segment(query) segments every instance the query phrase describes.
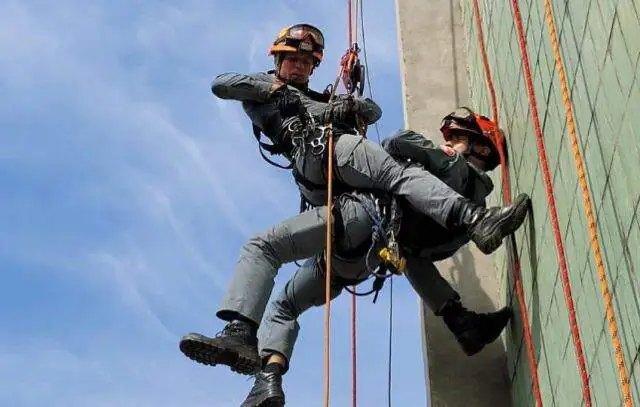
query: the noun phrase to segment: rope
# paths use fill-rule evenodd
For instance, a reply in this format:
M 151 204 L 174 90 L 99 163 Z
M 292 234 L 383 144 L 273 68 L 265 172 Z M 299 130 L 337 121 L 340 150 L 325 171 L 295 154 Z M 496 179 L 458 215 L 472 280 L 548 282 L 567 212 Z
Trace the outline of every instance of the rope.
M 388 378 L 387 389 L 388 407 L 391 407 L 392 403 L 392 348 L 393 326 L 393 275 L 389 279 L 390 283 L 389 312 L 389 327 L 388 350 Z M 367 68 L 365 72 L 366 80 L 370 98 L 375 100 L 371 83 L 367 52 L 365 29 L 364 14 L 363 8 L 361 2 L 359 2 L 360 6 L 361 37 L 363 45 L 362 47 L 365 65 Z M 378 122 L 374 123 L 378 144 L 381 144 L 381 137 Z
M 510 245 L 509 256 L 511 261 L 516 294 L 519 305 L 520 313 L 523 326 L 523 333 L 526 346 L 531 376 L 533 393 L 538 407 L 543 406 L 539 382 L 537 364 L 529 320 L 527 307 L 522 282 L 520 265 L 515 238 L 513 234 L 509 236 Z M 475 20 L 477 26 L 479 43 L 485 75 L 490 95 L 493 119 L 499 128 L 499 118 L 497 100 L 485 43 L 480 9 L 478 0 L 473 0 L 473 5 Z M 503 143 L 497 142 L 501 165 L 501 173 L 503 184 L 503 201 L 507 204 L 511 204 L 511 194 L 510 175 L 508 170 L 506 156 Z
M 327 165 L 328 169 L 327 174 L 327 216 L 326 239 L 325 262 L 326 266 L 325 275 L 325 312 L 324 335 L 324 373 L 323 377 L 324 387 L 324 406 L 329 407 L 330 389 L 330 339 L 331 297 L 332 245 L 332 223 L 333 177 L 334 141 L 331 122 L 329 123 L 327 135 L 328 161 Z M 339 83 L 344 71 L 345 65 L 341 63 L 339 71 L 332 87 L 328 103 L 332 102 Z M 352 23 L 351 19 L 352 1 L 348 0 L 349 28 L 349 39 L 352 39 Z
M 591 407 L 591 394 L 585 359 L 583 352 L 571 288 L 566 257 L 559 224 L 553 185 L 549 169 L 549 165 L 542 132 L 540 125 L 531 70 L 526 45 L 526 37 L 524 32 L 518 0 L 512 0 L 512 5 L 516 27 L 518 35 L 519 45 L 523 61 L 523 71 L 525 78 L 530 107 L 532 115 L 540 164 L 542 168 L 546 194 L 551 218 L 553 232 L 561 274 L 566 304 L 569 314 L 570 326 L 583 387 L 583 397 L 586 407 Z
M 325 323 L 324 346 L 324 406 L 328 407 L 330 391 L 330 328 L 331 300 L 330 296 L 331 286 L 332 255 L 332 218 L 333 184 L 333 160 L 334 140 L 331 126 L 330 124 L 327 135 L 328 141 L 327 201 L 326 255 L 325 294 Z M 329 102 L 333 99 L 340 80 L 348 65 L 350 70 L 357 58 L 358 22 L 358 14 L 362 28 L 362 38 L 365 61 L 365 66 L 368 66 L 366 47 L 363 7 L 360 0 L 348 0 L 348 22 L 349 52 L 355 51 L 356 55 L 350 54 L 347 59 L 343 58 L 339 72 L 332 87 Z M 351 314 L 352 348 L 352 406 L 357 407 L 357 326 L 356 315 L 357 294 L 355 284 L 352 288 Z M 391 357 L 392 335 L 392 293 L 390 299 L 389 343 L 388 380 L 388 391 L 389 405 L 391 405 Z M 372 88 L 368 69 L 365 69 L 366 80 L 371 98 L 373 98 Z M 375 124 L 378 141 L 380 144 L 380 135 L 378 123 Z M 355 13 L 353 12 L 355 4 Z
M 363 42 L 362 50 L 363 52 L 365 65 L 367 68 L 365 72 L 367 86 L 369 93 L 370 99 L 375 100 L 373 93 L 370 76 L 370 73 L 367 54 L 366 37 L 365 32 L 364 13 L 363 8 L 361 3 L 360 5 L 360 12 L 361 32 L 362 44 Z M 376 132 L 378 144 L 381 144 L 381 139 L 378 120 L 374 124 Z
M 626 371 L 623 352 L 612 302 L 612 295 L 610 294 L 599 242 L 596 223 L 594 216 L 590 190 L 587 183 L 585 167 L 578 143 L 570 93 L 567 81 L 562 55 L 560 49 L 556 26 L 552 6 L 549 0 L 544 0 L 546 20 L 554 54 L 556 71 L 558 71 L 570 140 L 577 169 L 577 173 L 582 192 L 584 208 L 587 220 L 591 243 L 600 283 L 600 287 L 605 306 L 606 317 L 608 321 L 608 326 L 615 353 L 616 363 L 625 407 L 633 406 L 629 379 Z
M 352 350 L 352 407 L 357 407 L 357 334 L 356 330 L 357 326 L 357 311 L 356 286 L 352 285 L 351 312 L 351 316 L 352 336 L 351 340 Z M 352 12 L 353 10 L 352 1 L 348 0 L 348 12 L 349 28 L 348 37 L 349 39 L 348 48 L 357 40 L 357 21 L 355 27 L 356 33 L 354 34 L 353 25 L 354 27 Z M 356 6 L 357 8 L 357 1 Z
M 391 390 L 392 380 L 392 345 L 393 323 L 393 278 L 390 278 L 390 286 L 389 309 L 389 329 L 388 352 L 388 386 L 387 393 L 388 403 L 388 407 L 391 407 L 392 400 L 391 398 L 392 394 Z
M 352 316 L 351 320 L 352 334 L 352 395 L 352 406 L 355 407 L 357 406 L 357 359 L 356 336 L 357 332 L 356 315 L 356 306 L 357 300 L 355 294 L 352 294 L 351 304 L 352 306 Z
M 330 325 L 331 303 L 331 281 L 332 259 L 332 208 L 333 186 L 333 160 L 334 144 L 332 128 L 330 123 L 327 135 L 328 141 L 328 172 L 327 195 L 327 214 L 325 262 L 326 266 L 325 275 L 325 305 L 324 360 L 324 406 L 329 407 L 330 383 Z M 337 86 L 342 75 L 343 70 L 343 66 L 341 66 L 331 91 L 329 102 L 333 100 Z
M 352 1 L 348 0 L 348 47 L 350 47 L 353 42 L 353 29 L 352 24 L 353 20 L 352 15 Z

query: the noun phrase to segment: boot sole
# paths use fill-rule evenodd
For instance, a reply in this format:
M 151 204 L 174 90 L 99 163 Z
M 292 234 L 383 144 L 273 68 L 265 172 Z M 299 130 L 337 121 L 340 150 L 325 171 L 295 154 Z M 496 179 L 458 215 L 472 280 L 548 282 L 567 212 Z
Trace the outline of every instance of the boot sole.
M 480 242 L 476 242 L 476 245 L 482 253 L 486 255 L 491 254 L 501 246 L 504 238 L 505 237 L 514 232 L 520 227 L 526 218 L 530 204 L 530 200 L 526 195 L 522 194 L 518 196 L 513 204 L 511 215 L 498 222 L 490 228 L 489 237 L 485 240 Z
M 211 339 L 199 334 L 192 333 L 183 337 L 180 343 L 180 350 L 190 359 L 198 363 L 206 365 L 213 366 L 220 364 L 229 366 L 232 371 L 245 375 L 252 375 L 257 373 L 261 367 L 261 361 L 259 356 L 257 350 L 249 351 L 244 347 L 216 342 L 216 339 Z
M 256 405 L 255 407 L 284 407 L 285 405 L 284 399 L 281 397 L 272 397 Z
M 283 407 L 285 406 L 284 399 L 278 397 L 276 398 L 272 398 L 267 400 L 263 403 L 262 403 L 255 407 Z
M 245 401 L 240 407 L 284 407 L 285 403 L 284 396 L 278 395 L 270 395 L 265 398 L 254 404 L 254 402 L 249 402 Z

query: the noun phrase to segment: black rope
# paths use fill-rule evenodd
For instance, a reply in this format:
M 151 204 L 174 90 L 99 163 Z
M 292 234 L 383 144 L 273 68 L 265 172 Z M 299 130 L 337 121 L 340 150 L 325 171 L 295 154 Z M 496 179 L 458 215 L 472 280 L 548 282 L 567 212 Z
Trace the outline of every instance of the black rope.
M 365 68 L 365 73 L 367 85 L 369 91 L 369 95 L 372 100 L 375 100 L 373 96 L 372 87 L 369 72 L 370 71 L 368 62 L 365 36 L 364 13 L 362 2 L 360 0 L 360 21 L 361 29 L 362 47 L 366 70 Z M 374 123 L 376 131 L 378 142 L 380 145 L 381 139 L 380 132 L 378 122 Z

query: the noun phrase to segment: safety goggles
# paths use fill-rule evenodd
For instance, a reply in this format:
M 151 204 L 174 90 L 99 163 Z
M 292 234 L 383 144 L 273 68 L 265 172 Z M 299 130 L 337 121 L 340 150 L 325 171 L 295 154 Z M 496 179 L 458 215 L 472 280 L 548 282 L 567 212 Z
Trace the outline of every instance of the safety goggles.
M 475 113 L 466 107 L 460 107 L 455 110 L 443 118 L 441 125 L 441 130 L 452 129 L 465 129 L 472 132 L 477 132 L 482 134 L 482 130 L 478 124 Z
M 319 30 L 312 26 L 305 24 L 299 24 L 291 27 L 280 37 L 284 39 L 283 42 L 287 45 L 293 46 L 303 51 L 322 51 L 325 45 L 324 36 Z M 305 40 L 310 39 L 313 44 L 310 44 Z

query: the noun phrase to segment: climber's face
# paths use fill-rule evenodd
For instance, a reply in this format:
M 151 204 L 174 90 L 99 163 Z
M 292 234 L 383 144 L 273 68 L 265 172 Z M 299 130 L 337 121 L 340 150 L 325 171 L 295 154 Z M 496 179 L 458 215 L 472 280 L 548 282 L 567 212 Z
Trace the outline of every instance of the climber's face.
M 284 80 L 302 84 L 307 83 L 312 73 L 314 66 L 314 59 L 310 53 L 302 52 L 292 52 L 284 54 L 279 71 L 279 76 Z
M 478 143 L 470 143 L 470 136 L 464 131 L 452 131 L 448 141 L 444 144 L 447 146 L 454 149 L 465 157 L 469 161 L 481 169 L 485 168 L 486 164 L 483 160 L 483 158 L 488 157 L 492 150 L 488 146 Z

